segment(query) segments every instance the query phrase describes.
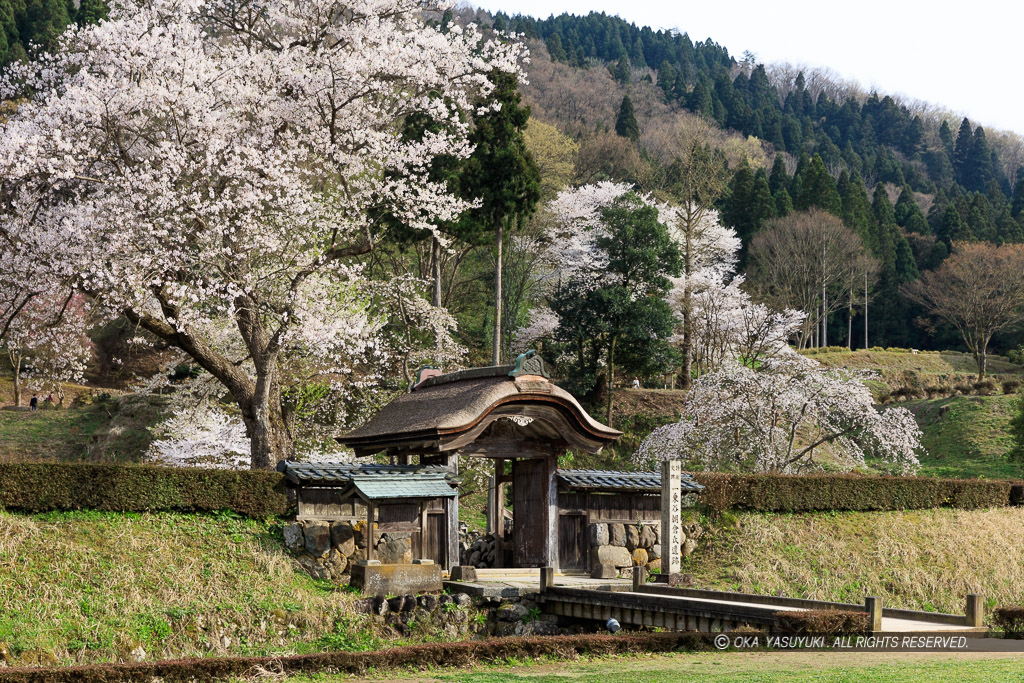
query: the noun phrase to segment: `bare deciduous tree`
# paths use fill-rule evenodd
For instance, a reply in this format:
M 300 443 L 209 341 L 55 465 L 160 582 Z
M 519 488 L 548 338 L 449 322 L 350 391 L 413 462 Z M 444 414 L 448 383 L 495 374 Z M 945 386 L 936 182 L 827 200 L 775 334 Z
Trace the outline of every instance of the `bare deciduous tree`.
M 839 218 L 818 208 L 772 220 L 764 231 L 755 236 L 750 246 L 750 265 L 751 283 L 760 297 L 777 308 L 791 308 L 801 311 L 806 315 L 799 334 L 798 347 L 806 348 L 817 340 L 821 346 L 827 346 L 827 321 L 829 315 L 848 303 L 850 292 L 859 276 L 863 276 L 866 251 L 860 238 L 843 224 Z
M 985 378 L 988 346 L 994 333 L 1024 318 L 1024 245 L 1012 244 L 997 246 L 986 243 L 955 243 L 954 254 L 935 270 L 925 272 L 920 279 L 904 286 L 903 291 L 910 299 L 924 306 L 932 317 L 949 323 L 958 330 L 977 364 L 979 381 Z

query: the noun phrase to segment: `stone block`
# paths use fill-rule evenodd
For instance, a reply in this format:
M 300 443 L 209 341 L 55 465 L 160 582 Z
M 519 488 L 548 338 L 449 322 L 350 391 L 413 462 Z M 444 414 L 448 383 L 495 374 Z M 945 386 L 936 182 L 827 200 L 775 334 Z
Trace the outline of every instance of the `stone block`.
M 602 579 L 610 579 L 618 577 L 618 569 L 615 565 L 609 564 L 592 564 L 591 578 Z
M 456 581 L 476 582 L 477 578 L 476 568 L 474 566 L 464 565 L 459 565 L 451 569 L 450 576 L 451 580 Z
M 306 522 L 303 531 L 305 541 L 304 545 L 307 552 L 315 557 L 323 557 L 327 555 L 331 547 L 330 532 L 330 525 L 326 522 L 312 521 L 314 522 Z
M 529 610 L 520 604 L 510 603 L 506 603 L 499 608 L 496 615 L 498 620 L 504 622 L 516 622 L 521 621 L 529 614 Z
M 625 547 L 631 551 L 639 547 L 639 529 L 634 525 L 626 525 L 625 530 L 626 538 L 625 543 Z
M 442 573 L 439 565 L 383 564 L 381 565 L 356 565 L 352 567 L 351 584 L 365 594 L 382 596 L 391 595 L 404 595 L 412 593 L 439 593 L 442 589 Z
M 617 567 L 626 567 L 632 565 L 632 557 L 629 551 L 625 547 L 621 547 L 608 545 L 591 549 L 591 566 L 603 564 L 608 564 Z
M 459 593 L 453 596 L 453 602 L 459 607 L 464 608 L 468 608 L 472 606 L 473 602 L 472 598 L 468 595 L 463 593 Z
M 588 528 L 588 543 L 589 547 L 595 547 L 609 544 L 609 529 L 607 524 L 603 523 L 591 523 Z
M 659 559 L 649 560 L 647 567 L 648 571 L 653 573 L 654 571 L 660 572 L 661 568 L 661 560 Z
M 342 554 L 347 557 L 351 557 L 355 553 L 356 547 L 354 530 L 349 522 L 335 522 L 331 524 L 331 541 L 333 546 Z
M 639 534 L 639 540 L 638 547 L 648 549 L 657 544 L 657 540 L 655 532 L 653 528 L 649 526 L 644 526 Z
M 653 560 L 657 560 L 661 558 L 662 548 L 660 544 L 655 544 L 648 549 L 648 555 L 649 559 Z
M 408 564 L 412 562 L 411 540 L 407 538 L 396 537 L 388 534 L 384 534 L 375 549 L 375 557 L 380 560 L 382 564 Z
M 646 566 L 649 560 L 648 555 L 646 550 L 642 548 L 637 548 L 633 551 L 632 555 L 633 565 Z
M 301 525 L 297 523 L 293 523 L 285 526 L 283 530 L 284 542 L 287 549 L 293 552 L 301 552 L 304 548 L 304 538 Z
M 687 557 L 692 554 L 696 550 L 698 545 L 696 540 L 692 538 L 688 538 L 683 544 L 682 549 L 682 556 Z
M 428 612 L 432 612 L 438 607 L 438 597 L 433 595 L 422 595 L 417 598 L 417 601 L 420 607 Z
M 626 534 L 624 525 L 620 523 L 612 523 L 608 525 L 609 527 L 609 546 L 625 547 L 626 541 Z

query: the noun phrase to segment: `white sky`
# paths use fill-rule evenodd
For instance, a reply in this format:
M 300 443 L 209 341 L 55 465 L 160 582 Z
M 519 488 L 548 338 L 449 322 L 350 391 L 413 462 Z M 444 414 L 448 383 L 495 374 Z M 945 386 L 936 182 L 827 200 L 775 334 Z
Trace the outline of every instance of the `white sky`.
M 969 117 L 974 123 L 1024 134 L 1024 90 L 1021 75 L 1024 63 L 1024 3 L 1020 0 L 976 0 L 969 2 L 906 0 L 862 0 L 843 4 L 830 0 L 742 0 L 691 2 L 580 0 L 470 0 L 474 5 L 490 10 L 544 17 L 565 12 L 582 15 L 596 10 L 656 29 L 678 28 L 696 41 L 711 38 L 738 60 L 746 49 L 756 54 L 759 62 L 788 62 L 830 68 L 845 79 L 858 81 L 863 87 L 926 101 Z

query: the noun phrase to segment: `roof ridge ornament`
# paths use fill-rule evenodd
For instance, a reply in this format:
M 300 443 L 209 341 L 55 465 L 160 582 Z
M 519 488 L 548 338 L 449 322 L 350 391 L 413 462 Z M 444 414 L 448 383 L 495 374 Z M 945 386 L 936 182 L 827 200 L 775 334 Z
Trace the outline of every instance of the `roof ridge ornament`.
M 534 350 L 530 350 L 517 356 L 513 369 L 507 374 L 511 377 L 516 378 L 528 375 L 539 376 L 550 380 L 550 376 L 540 355 Z

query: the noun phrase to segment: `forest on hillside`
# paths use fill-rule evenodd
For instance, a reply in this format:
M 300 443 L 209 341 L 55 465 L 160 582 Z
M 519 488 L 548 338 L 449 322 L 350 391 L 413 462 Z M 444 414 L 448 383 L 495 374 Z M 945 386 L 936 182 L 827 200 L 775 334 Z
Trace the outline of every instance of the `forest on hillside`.
M 833 463 L 851 468 L 879 458 L 893 471 L 913 471 L 920 442 L 912 414 L 898 407 L 879 410 L 863 378 L 792 352 L 833 347 L 967 348 L 984 385 L 991 351 L 1018 351 L 1024 307 L 1024 185 L 1021 138 L 961 122 L 954 137 L 948 115 L 807 73 L 734 60 L 720 47 L 595 14 L 538 21 L 461 9 L 436 12 L 381 6 L 367 14 L 319 13 L 294 0 L 208 0 L 183 8 L 169 0 L 119 5 L 103 23 L 104 6 L 13 5 L 16 33 L 29 55 L 7 54 L 1 191 L 0 336 L 18 405 L 23 387 L 60 394 L 65 383 L 84 379 L 154 391 L 173 385 L 167 422 L 155 428 L 157 456 L 181 464 L 230 451 L 232 460 L 263 468 L 293 454 L 333 452 L 335 435 L 415 383 L 419 369 L 506 364 L 529 348 L 542 351 L 559 382 L 612 424 L 617 388 L 642 385 L 688 389 L 685 418 L 637 451 L 638 461 L 689 453 L 712 455 L 699 466 L 798 472 L 815 466 L 823 443 Z M 46 31 L 83 22 L 57 39 Z

